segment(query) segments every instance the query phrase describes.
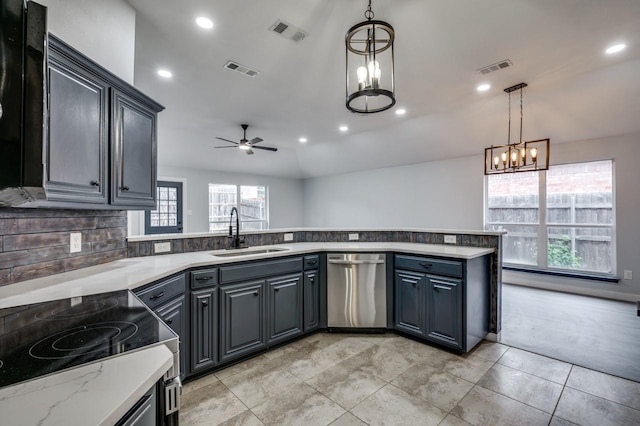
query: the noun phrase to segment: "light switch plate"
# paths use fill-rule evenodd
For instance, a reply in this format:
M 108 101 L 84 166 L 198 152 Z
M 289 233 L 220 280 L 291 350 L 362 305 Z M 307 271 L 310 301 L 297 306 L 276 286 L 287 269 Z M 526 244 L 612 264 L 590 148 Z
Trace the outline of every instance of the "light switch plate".
M 164 242 L 162 243 L 154 243 L 154 253 L 163 253 L 170 252 L 171 250 L 171 242 Z
M 76 253 L 81 252 L 82 248 L 82 233 L 78 232 L 74 232 L 76 233 L 70 233 L 70 253 Z
M 449 244 L 456 244 L 456 236 L 454 235 L 445 235 L 444 238 L 444 243 Z
M 633 274 L 631 270 L 624 270 L 624 279 L 627 280 L 632 280 L 633 278 Z
M 284 241 L 293 241 L 294 237 L 293 233 L 285 233 L 284 236 Z
M 359 234 L 357 233 L 352 233 L 348 234 L 348 240 L 351 241 L 355 241 L 359 240 Z

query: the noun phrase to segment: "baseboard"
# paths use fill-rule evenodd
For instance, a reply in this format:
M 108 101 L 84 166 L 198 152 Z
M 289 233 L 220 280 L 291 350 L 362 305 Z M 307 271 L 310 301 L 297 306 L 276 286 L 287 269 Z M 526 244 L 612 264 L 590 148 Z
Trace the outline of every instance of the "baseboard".
M 563 292 L 588 296 L 631 302 L 636 302 L 640 299 L 640 295 L 618 292 L 590 287 L 579 287 L 541 280 L 538 276 L 534 279 L 527 277 L 526 273 L 522 273 L 510 271 L 503 271 L 503 283 Z
M 500 342 L 501 338 L 500 333 L 489 333 L 485 336 L 485 340 L 486 340 L 494 342 Z

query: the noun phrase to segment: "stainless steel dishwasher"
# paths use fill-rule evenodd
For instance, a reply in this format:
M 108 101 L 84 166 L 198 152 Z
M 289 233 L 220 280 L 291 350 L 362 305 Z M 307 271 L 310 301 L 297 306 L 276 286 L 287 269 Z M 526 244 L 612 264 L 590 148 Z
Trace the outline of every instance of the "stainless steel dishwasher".
M 385 254 L 371 253 L 342 253 L 338 254 L 327 254 L 327 319 L 329 328 L 383 328 L 387 327 L 386 302 L 386 277 Z

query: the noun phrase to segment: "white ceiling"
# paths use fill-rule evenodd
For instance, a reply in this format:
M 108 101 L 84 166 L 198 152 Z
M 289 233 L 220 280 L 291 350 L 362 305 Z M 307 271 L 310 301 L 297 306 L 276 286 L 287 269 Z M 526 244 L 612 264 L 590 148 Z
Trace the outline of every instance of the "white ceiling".
M 486 145 L 506 143 L 507 96 L 502 89 L 523 81 L 529 84 L 524 97 L 524 139 L 551 138 L 551 144 L 640 131 L 640 0 L 373 0 L 376 18 L 390 22 L 396 30 L 396 107 L 407 108 L 406 116 L 397 116 L 393 110 L 367 116 L 350 113 L 345 107 L 345 61 L 344 34 L 349 27 L 362 20 L 366 0 L 128 0 L 137 11 L 135 85 L 167 107 L 159 119 L 159 164 L 297 178 L 318 176 L 481 154 Z M 216 149 L 215 135 L 236 141 L 242 136 L 241 122 L 250 124 L 247 136 L 264 138 L 263 144 L 280 148 L 277 153 L 258 151 L 251 157 L 236 149 Z M 279 18 L 308 31 L 308 37 L 298 44 L 266 31 Z M 222 68 L 229 59 L 261 71 L 254 79 Z M 509 58 L 515 66 L 482 77 L 475 69 Z M 207 31 L 195 26 L 194 19 L 202 14 L 214 20 L 214 30 Z M 626 42 L 628 49 L 614 56 L 604 55 L 604 49 L 615 42 Z M 166 81 L 155 74 L 159 66 L 172 70 L 174 77 Z M 493 86 L 484 94 L 474 90 L 481 81 Z M 351 129 L 344 135 L 337 130 L 342 123 Z M 310 141 L 303 145 L 297 139 L 303 135 Z

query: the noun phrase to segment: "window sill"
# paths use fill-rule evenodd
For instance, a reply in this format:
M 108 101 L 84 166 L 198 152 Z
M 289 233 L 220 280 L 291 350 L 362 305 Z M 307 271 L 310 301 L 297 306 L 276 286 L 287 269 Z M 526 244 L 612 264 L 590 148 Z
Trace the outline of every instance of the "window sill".
M 503 270 L 529 273 L 562 277 L 566 277 L 580 279 L 613 283 L 617 283 L 621 280 L 616 276 L 592 273 L 586 273 L 562 271 L 547 270 L 523 267 L 515 266 L 503 266 Z

